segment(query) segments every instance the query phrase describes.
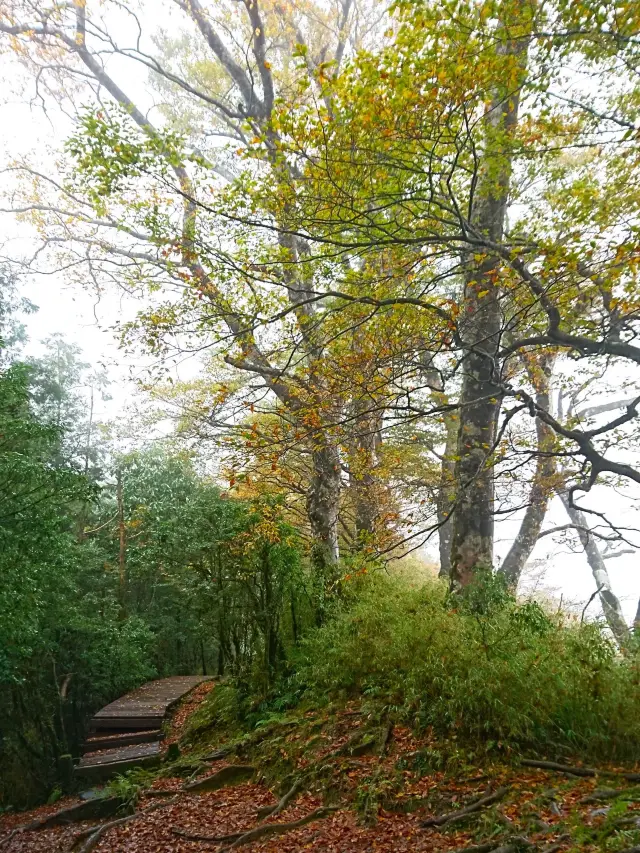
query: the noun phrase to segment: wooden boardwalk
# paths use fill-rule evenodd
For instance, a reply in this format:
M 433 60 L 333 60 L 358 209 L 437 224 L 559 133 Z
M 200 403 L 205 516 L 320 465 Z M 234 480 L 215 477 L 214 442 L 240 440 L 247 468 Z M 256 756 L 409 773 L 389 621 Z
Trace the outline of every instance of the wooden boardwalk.
M 210 679 L 205 676 L 176 676 L 148 683 L 104 707 L 94 715 L 90 722 L 90 736 L 86 742 L 84 755 L 76 767 L 76 774 L 84 780 L 94 782 L 103 781 L 116 774 L 135 767 L 153 764 L 159 760 L 161 751 L 162 725 L 170 709 L 176 702 L 201 683 Z

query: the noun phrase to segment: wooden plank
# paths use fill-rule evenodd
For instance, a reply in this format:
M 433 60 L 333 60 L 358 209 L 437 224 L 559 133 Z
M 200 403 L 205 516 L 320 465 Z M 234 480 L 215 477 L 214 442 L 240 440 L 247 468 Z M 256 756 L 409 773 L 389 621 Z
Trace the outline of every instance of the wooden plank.
M 121 774 L 131 769 L 139 767 L 148 767 L 157 765 L 161 761 L 160 744 L 156 743 L 143 745 L 149 747 L 154 747 L 154 751 L 149 751 L 143 754 L 124 754 L 125 747 L 120 750 L 109 750 L 110 756 L 104 754 L 102 761 L 89 761 L 93 757 L 87 755 L 75 769 L 75 775 L 85 783 L 97 784 L 108 780 L 117 774 Z M 120 753 L 119 760 L 114 760 L 114 753 Z M 81 764 L 86 758 L 87 764 Z
M 89 767 L 100 765 L 114 764 L 126 761 L 133 761 L 153 756 L 159 755 L 161 747 L 159 742 L 139 744 L 128 745 L 112 749 L 103 750 L 85 754 L 82 758 L 77 766 L 78 770 L 82 770 Z
M 162 739 L 163 733 L 161 729 L 150 729 L 146 730 L 100 735 L 97 735 L 88 739 L 85 743 L 85 753 L 99 750 L 116 748 L 122 746 L 150 742 Z
M 110 727 L 117 727 L 114 721 L 164 717 L 171 706 L 187 693 L 201 683 L 210 679 L 203 676 L 175 676 L 170 678 L 157 680 L 146 684 L 106 706 L 96 713 L 92 719 L 91 725 L 103 727 L 101 720 L 109 720 Z
M 112 730 L 117 729 L 130 731 L 136 729 L 140 730 L 149 729 L 156 729 L 160 727 L 164 720 L 164 715 L 148 717 L 127 716 L 94 718 L 91 721 L 91 728 L 97 730 Z

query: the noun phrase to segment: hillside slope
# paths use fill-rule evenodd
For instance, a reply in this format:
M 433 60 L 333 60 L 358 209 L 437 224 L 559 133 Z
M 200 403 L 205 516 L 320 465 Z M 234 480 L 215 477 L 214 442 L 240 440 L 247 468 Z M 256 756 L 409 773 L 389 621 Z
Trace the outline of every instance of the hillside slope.
M 308 850 L 330 853 L 363 853 L 367 851 L 424 851 L 486 853 L 586 851 L 640 851 L 640 776 L 629 768 L 549 769 L 524 766 L 520 757 L 437 738 L 428 732 L 420 736 L 395 721 L 392 711 L 377 713 L 360 701 L 293 711 L 247 730 L 220 721 L 219 711 L 227 686 L 218 684 L 211 693 L 203 686 L 176 711 L 167 739 L 164 764 L 154 773 L 133 772 L 112 784 L 102 794 L 121 797 L 120 812 L 108 818 L 59 826 L 23 827 L 56 811 L 60 804 L 21 815 L 6 815 L 0 822 L 0 847 L 4 853 L 44 853 L 73 850 L 77 853 L 188 853 L 242 849 L 248 853 L 278 853 Z

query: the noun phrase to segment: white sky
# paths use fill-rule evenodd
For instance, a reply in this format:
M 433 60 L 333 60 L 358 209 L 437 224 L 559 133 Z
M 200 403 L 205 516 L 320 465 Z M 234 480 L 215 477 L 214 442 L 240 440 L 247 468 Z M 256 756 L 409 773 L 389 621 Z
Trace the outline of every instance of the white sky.
M 28 318 L 29 352 L 39 354 L 39 341 L 56 331 L 82 348 L 87 362 L 106 365 L 114 382 L 110 389 L 112 399 L 97 416 L 116 420 L 136 390 L 133 379 L 142 377 L 147 359 L 127 357 L 120 349 L 110 328 L 116 320 L 131 314 L 137 307 L 115 292 L 108 293 L 98 302 L 92 290 L 67 285 L 59 274 L 31 278 L 25 282 L 24 294 L 39 306 L 39 311 Z M 45 153 L 51 143 L 58 144 L 64 138 L 67 122 L 59 113 L 49 112 L 49 120 L 39 108 L 28 107 L 21 96 L 20 74 L 16 75 L 16 66 L 5 57 L 0 57 L 0 77 L 5 95 L 0 101 L 0 168 L 6 167 L 14 157 L 32 153 L 34 162 L 43 163 L 49 155 Z M 566 602 L 585 603 L 596 587 L 584 555 L 572 553 L 564 546 L 555 545 L 548 536 L 539 542 L 533 555 L 535 563 L 530 574 L 542 579 L 542 584 Z M 640 593 L 640 569 L 636 554 L 606 561 L 613 589 L 620 598 L 629 622 L 634 617 Z M 0 251 L 3 256 L 29 255 L 35 249 L 34 235 L 29 226 L 19 223 L 6 214 L 0 218 Z M 622 498 L 611 490 L 600 489 L 600 494 L 609 509 L 615 511 L 617 522 L 640 527 L 640 516 L 637 496 Z M 496 554 L 504 558 L 517 525 L 514 521 L 498 523 Z M 548 527 L 569 522 L 560 503 L 556 498 L 544 525 Z M 151 96 L 145 90 L 145 77 L 141 75 L 136 79 L 127 76 L 127 85 L 134 88 L 133 94 L 150 104 Z M 194 373 L 198 366 L 192 361 L 177 367 L 177 375 L 184 378 Z M 599 614 L 599 604 L 595 602 L 588 608 L 591 615 Z M 435 557 L 435 544 L 427 550 Z

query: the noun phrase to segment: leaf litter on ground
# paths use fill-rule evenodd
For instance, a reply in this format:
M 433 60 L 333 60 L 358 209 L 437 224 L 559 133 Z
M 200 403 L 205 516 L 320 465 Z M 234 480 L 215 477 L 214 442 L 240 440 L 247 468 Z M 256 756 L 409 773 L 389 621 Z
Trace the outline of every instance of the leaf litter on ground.
M 568 779 L 549 770 L 513 767 L 505 762 L 434 770 L 420 763 L 445 752 L 430 731 L 420 736 L 406 726 L 396 725 L 388 748 L 351 759 L 346 745 L 369 731 L 367 715 L 352 705 L 325 717 L 319 737 L 310 740 L 308 724 L 318 727 L 318 715 L 302 714 L 299 726 L 274 739 L 280 758 L 302 773 L 319 764 L 330 767 L 332 796 L 337 810 L 283 835 L 259 839 L 241 848 L 248 853 L 291 853 L 313 849 L 314 853 L 357 853 L 391 851 L 399 853 L 447 853 L 494 840 L 497 848 L 505 837 L 526 837 L 538 850 L 581 851 L 590 853 L 605 849 L 596 841 L 573 839 L 570 826 L 579 824 L 586 833 L 605 826 L 609 814 L 583 801 L 592 797 L 599 784 L 594 777 Z M 279 798 L 258 775 L 255 780 L 200 794 L 183 791 L 184 777 L 168 775 L 154 779 L 138 801 L 136 818 L 108 829 L 93 849 L 98 853 L 192 853 L 225 849 L 225 844 L 192 839 L 188 835 L 208 837 L 236 836 L 261 825 L 258 810 L 277 805 Z M 52 806 L 0 817 L 0 853 L 69 853 L 78 834 L 97 824 L 88 822 L 19 833 L 9 838 L 11 830 L 77 801 L 69 797 Z M 265 820 L 271 824 L 289 824 L 303 819 L 324 805 L 320 790 L 314 785 L 311 790 L 303 790 L 279 813 Z M 450 825 L 423 828 L 423 822 L 467 806 L 503 786 L 508 787 L 504 800 Z M 213 688 L 212 682 L 197 687 L 175 711 L 168 730 L 167 743 L 177 743 L 190 716 Z M 374 795 L 366 821 L 354 806 L 363 791 L 372 790 Z M 198 768 L 191 778 L 199 778 L 236 760 L 231 756 Z M 160 792 L 179 794 L 178 799 L 144 814 Z M 626 802 L 625 815 L 640 811 L 640 802 Z

